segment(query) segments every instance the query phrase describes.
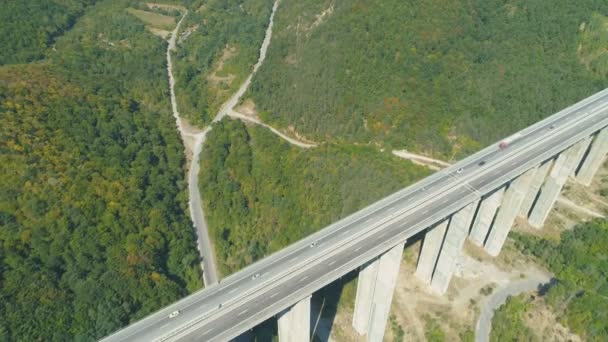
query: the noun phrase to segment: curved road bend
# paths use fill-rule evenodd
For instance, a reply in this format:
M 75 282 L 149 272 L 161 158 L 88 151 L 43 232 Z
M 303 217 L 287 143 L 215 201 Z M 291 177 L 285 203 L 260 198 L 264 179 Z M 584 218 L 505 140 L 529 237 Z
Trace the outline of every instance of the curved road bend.
M 542 274 L 536 274 L 534 275 L 529 275 L 527 279 L 511 282 L 487 298 L 481 311 L 479 319 L 476 326 L 475 337 L 475 342 L 489 342 L 492 319 L 496 310 L 505 303 L 507 298 L 521 293 L 531 291 L 537 289 L 539 285 L 541 285 L 550 281 L 550 277 Z

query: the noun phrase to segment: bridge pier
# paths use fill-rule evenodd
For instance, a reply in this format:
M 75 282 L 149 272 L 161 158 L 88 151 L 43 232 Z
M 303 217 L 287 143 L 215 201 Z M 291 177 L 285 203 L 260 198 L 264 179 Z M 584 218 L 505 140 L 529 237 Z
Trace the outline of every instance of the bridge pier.
M 281 313 L 278 318 L 278 329 L 279 341 L 286 342 L 310 342 L 310 304 L 311 296 L 308 296 Z
M 425 233 L 416 269 L 415 274 L 420 280 L 427 284 L 430 284 L 435 267 L 441 248 L 449 222 L 449 218 L 432 227 L 429 227 Z
M 557 158 L 550 172 L 541 188 L 537 199 L 533 206 L 529 216 L 529 224 L 533 227 L 538 228 L 542 227 L 559 194 L 568 178 L 574 171 L 579 164 L 584 153 L 592 140 L 588 137 L 578 142 L 561 153 Z
M 493 221 L 494 221 L 498 208 L 501 204 L 505 190 L 504 186 L 482 199 L 469 236 L 470 241 L 471 241 L 478 246 L 482 247 L 483 246 Z
M 589 186 L 594 176 L 602 164 L 608 150 L 608 128 L 603 128 L 596 136 L 585 158 L 581 164 L 576 177 L 577 181 L 585 186 Z
M 504 194 L 502 203 L 499 209 L 493 224 L 484 247 L 487 253 L 493 256 L 498 256 L 510 230 L 520 210 L 521 205 L 526 195 L 528 189 L 537 172 L 538 168 L 533 168 L 525 172 L 510 183 Z
M 367 334 L 367 340 L 371 342 L 381 342 L 383 339 L 398 274 L 404 246 L 403 242 L 388 251 L 378 258 L 366 264 L 361 270 L 359 275 L 353 320 L 353 326 L 358 333 L 362 335 Z
M 480 201 L 474 201 L 451 216 L 448 228 L 431 281 L 431 287 L 436 293 L 443 294 L 446 292 L 455 268 L 457 258 L 459 255 L 469 231 L 473 217 Z
M 528 189 L 520 207 L 519 216 L 527 219 L 531 209 L 535 201 L 539 191 L 543 184 L 545 179 L 555 160 L 555 158 L 553 158 L 536 167 L 536 171 L 529 185 Z

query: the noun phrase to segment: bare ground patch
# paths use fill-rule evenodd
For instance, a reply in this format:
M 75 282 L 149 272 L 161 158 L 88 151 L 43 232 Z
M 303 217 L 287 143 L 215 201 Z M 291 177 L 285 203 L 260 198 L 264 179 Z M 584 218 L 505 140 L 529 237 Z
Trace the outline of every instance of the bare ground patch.
M 217 62 L 211 73 L 207 77 L 211 84 L 215 86 L 222 84 L 230 85 L 236 76 L 232 74 L 228 74 L 224 76 L 219 76 L 223 71 L 224 65 L 226 61 L 233 57 L 238 53 L 238 49 L 234 46 L 226 45 L 222 53 L 222 55 Z

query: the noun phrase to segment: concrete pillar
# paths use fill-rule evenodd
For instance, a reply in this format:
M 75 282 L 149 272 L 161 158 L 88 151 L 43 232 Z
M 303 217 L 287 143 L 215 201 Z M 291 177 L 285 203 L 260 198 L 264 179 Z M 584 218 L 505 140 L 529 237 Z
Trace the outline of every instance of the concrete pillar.
M 378 273 L 379 263 L 379 258 L 376 258 L 365 265 L 361 267 L 358 278 L 353 319 L 353 328 L 361 335 L 367 334 L 375 286 Z
M 554 162 L 554 159 L 550 159 L 552 160 L 547 161 L 536 168 L 536 172 L 531 181 L 528 188 L 520 207 L 519 216 L 523 218 L 527 218 L 530 211 L 540 189 L 545 180 L 546 176 L 548 172 L 551 168 Z
M 286 342 L 310 342 L 310 296 L 308 296 L 280 314 L 278 320 L 278 329 L 279 341 Z
M 608 128 L 603 128 L 595 138 L 585 158 L 581 164 L 577 173 L 576 178 L 578 182 L 586 186 L 590 185 L 593 178 L 597 171 L 604 161 L 605 156 L 608 151 Z
M 355 314 L 353 318 L 353 326 L 360 335 L 367 334 L 368 336 L 367 340 L 371 342 L 381 342 L 383 339 L 398 274 L 404 246 L 404 244 L 399 244 L 384 254 L 379 258 L 365 266 L 359 276 L 357 292 L 357 296 L 355 304 Z
M 447 227 L 450 219 L 446 219 L 438 224 L 427 229 L 423 242 L 419 256 L 415 275 L 422 281 L 427 284 L 430 284 L 432 276 L 441 248 Z
M 480 201 L 475 201 L 462 209 L 456 213 L 452 215 L 449 225 L 431 281 L 431 288 L 439 294 L 444 294 L 447 290 L 450 281 L 455 268 L 456 260 L 460 253 L 465 240 L 468 234 L 475 211 Z
M 542 227 L 559 194 L 569 175 L 571 175 L 579 163 L 591 139 L 587 138 L 578 142 L 560 154 L 556 160 L 550 172 L 541 188 L 539 196 L 534 204 L 529 216 L 529 224 L 533 227 L 538 228 Z
M 497 256 L 500 252 L 508 234 L 520 210 L 520 207 L 526 195 L 528 189 L 537 171 L 536 167 L 525 172 L 510 183 L 504 194 L 502 204 L 501 204 L 484 247 L 487 252 L 493 256 Z
M 471 241 L 478 246 L 482 247 L 483 246 L 489 230 L 498 209 L 502 201 L 503 195 L 505 191 L 505 187 L 503 186 L 486 197 L 481 200 L 469 237 L 470 241 Z

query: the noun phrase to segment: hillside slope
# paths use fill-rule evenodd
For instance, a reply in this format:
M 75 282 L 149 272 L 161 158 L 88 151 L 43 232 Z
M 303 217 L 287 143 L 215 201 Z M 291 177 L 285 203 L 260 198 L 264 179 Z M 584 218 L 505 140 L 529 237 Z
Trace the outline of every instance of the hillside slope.
M 591 22 L 600 13 L 608 13 L 608 2 L 593 0 L 572 1 L 512 0 L 403 1 L 399 0 L 351 1 L 317 0 L 284 0 L 277 15 L 275 32 L 266 62 L 254 79 L 249 95 L 256 104 L 261 116 L 267 123 L 281 127 L 294 126 L 297 131 L 314 140 L 360 142 L 372 141 L 414 151 L 423 151 L 450 158 L 464 155 L 530 124 L 607 86 L 608 74 L 585 56 L 588 38 L 608 34 L 605 30 L 596 32 L 595 36 L 587 34 Z

